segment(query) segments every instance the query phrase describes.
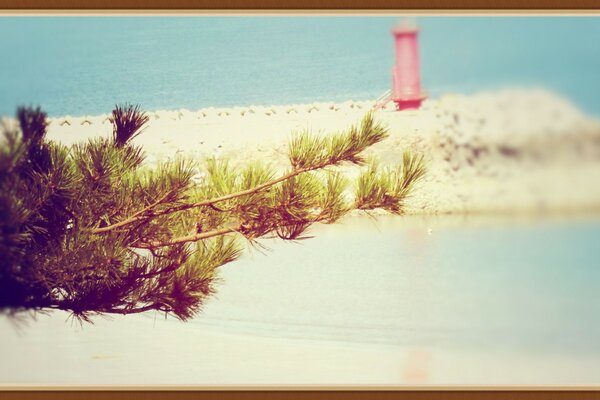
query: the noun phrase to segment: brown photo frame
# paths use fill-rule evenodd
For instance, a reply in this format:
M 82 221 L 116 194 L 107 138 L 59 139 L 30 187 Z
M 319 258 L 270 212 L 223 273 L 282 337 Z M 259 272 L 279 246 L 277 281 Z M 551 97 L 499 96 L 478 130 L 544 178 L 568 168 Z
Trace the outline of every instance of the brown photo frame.
M 1 0 L 0 13 L 5 15 L 56 14 L 212 14 L 246 13 L 273 14 L 299 13 L 306 15 L 321 13 L 344 13 L 385 14 L 387 10 L 429 14 L 516 14 L 552 15 L 582 14 L 585 9 L 599 15 L 598 3 L 593 0 L 503 0 L 492 2 L 485 0 L 297 0 L 287 1 L 284 9 L 278 0 L 223 0 L 218 2 L 203 0 L 150 0 L 143 2 L 136 0 Z M 236 399 L 282 399 L 286 400 L 310 398 L 367 398 L 375 400 L 384 400 L 400 398 L 415 399 L 482 399 L 486 400 L 552 398 L 598 399 L 600 395 L 595 387 L 495 387 L 407 387 L 403 389 L 379 387 L 326 387 L 322 388 L 266 387 L 253 387 L 210 388 L 198 387 L 126 387 L 120 388 L 40 387 L 20 388 L 16 390 L 0 388 L 2 398 L 13 399 L 25 399 L 40 398 L 68 400 L 83 397 L 92 400 L 96 399 L 127 398 L 131 400 L 208 398 L 217 400 Z

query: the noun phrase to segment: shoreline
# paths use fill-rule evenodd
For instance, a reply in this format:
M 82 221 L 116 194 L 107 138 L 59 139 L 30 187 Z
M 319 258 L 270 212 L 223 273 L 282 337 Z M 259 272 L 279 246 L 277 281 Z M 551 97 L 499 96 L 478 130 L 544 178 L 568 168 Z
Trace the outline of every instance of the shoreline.
M 404 149 L 425 154 L 428 172 L 406 203 L 406 214 L 448 214 L 525 212 L 530 213 L 593 210 L 600 209 L 600 119 L 588 116 L 567 100 L 548 90 L 509 88 L 469 95 L 449 94 L 425 101 L 419 110 L 393 111 L 393 104 L 375 112 L 375 117 L 389 127 L 390 137 L 366 151 L 366 156 L 376 156 L 384 164 L 397 164 Z M 267 161 L 281 172 L 289 166 L 286 156 L 288 140 L 293 131 L 307 129 L 316 134 L 326 134 L 346 129 L 355 124 L 373 107 L 376 101 L 348 101 L 340 103 L 326 102 L 306 104 L 219 108 L 211 107 L 193 111 L 185 110 L 171 111 L 161 110 L 148 112 L 150 119 L 146 130 L 133 141 L 144 147 L 148 165 L 179 154 L 201 160 L 211 156 L 226 157 L 241 163 L 256 159 Z M 107 113 L 99 116 L 49 118 L 48 138 L 69 145 L 99 135 L 111 135 L 111 127 Z M 341 167 L 350 176 L 357 174 L 357 168 Z
M 587 385 L 596 383 L 596 358 L 557 354 L 521 354 L 490 349 L 464 348 L 437 348 L 433 346 L 390 345 L 370 343 L 266 337 L 208 330 L 175 321 L 161 321 L 154 324 L 150 318 L 116 317 L 110 321 L 98 319 L 93 327 L 86 329 L 71 327 L 64 321 L 64 313 L 51 316 L 42 316 L 27 331 L 28 352 L 21 351 L 23 338 L 12 332 L 6 336 L 8 355 L 17 362 L 2 368 L 3 387 L 16 389 L 24 387 L 98 386 L 104 388 L 143 385 L 158 388 L 181 387 L 218 388 L 265 388 L 299 386 L 303 388 L 329 387 L 359 388 L 363 386 L 397 388 L 428 385 L 461 385 L 554 384 Z M 150 351 L 158 340 L 164 341 L 163 351 Z M 56 350 L 51 352 L 45 345 L 50 339 Z M 133 339 L 130 331 L 144 332 Z M 152 368 L 140 368 L 140 360 Z M 54 366 L 50 374 L 47 369 L 51 361 Z M 5 321 L 1 321 L 3 331 L 8 328 Z
M 310 113 L 322 111 L 342 111 L 347 108 L 352 109 L 368 108 L 373 106 L 377 101 L 368 99 L 356 100 L 352 99 L 343 101 L 320 101 L 301 103 L 261 104 L 226 106 L 207 106 L 196 109 L 192 109 L 184 107 L 168 109 L 163 108 L 150 110 L 144 110 L 154 119 L 164 118 L 176 121 L 191 117 L 199 119 L 208 118 L 212 116 L 226 117 L 227 116 L 264 115 L 268 116 Z M 58 121 L 62 122 L 66 120 L 70 123 L 89 125 L 85 121 L 86 119 L 90 121 L 92 125 L 98 123 L 103 124 L 108 122 L 103 120 L 111 114 L 110 113 L 91 114 L 73 115 L 68 114 L 52 116 L 48 116 L 48 121 Z

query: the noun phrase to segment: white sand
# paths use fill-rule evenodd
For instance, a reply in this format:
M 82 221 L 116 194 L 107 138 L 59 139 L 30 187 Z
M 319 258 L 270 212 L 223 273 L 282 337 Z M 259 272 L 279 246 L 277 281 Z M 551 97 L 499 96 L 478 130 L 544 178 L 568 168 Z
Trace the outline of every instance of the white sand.
M 490 211 L 540 211 L 557 210 L 578 211 L 599 208 L 600 201 L 600 121 L 585 115 L 565 99 L 541 89 L 509 89 L 501 91 L 481 93 L 473 95 L 449 95 L 426 101 L 419 111 L 396 112 L 390 103 L 386 109 L 376 112 L 376 118 L 387 124 L 392 135 L 369 151 L 387 163 L 398 163 L 405 148 L 425 154 L 428 162 L 428 174 L 406 206 L 408 213 L 452 213 Z M 357 122 L 373 106 L 373 102 L 348 101 L 340 104 L 324 103 L 262 107 L 207 108 L 196 111 L 151 111 L 147 130 L 135 140 L 144 146 L 150 163 L 180 154 L 202 159 L 213 155 L 230 157 L 241 162 L 256 159 L 267 160 L 283 170 L 288 166 L 286 157 L 287 143 L 293 131 L 307 129 L 313 132 L 325 134 L 342 130 Z M 66 143 L 74 143 L 98 135 L 110 135 L 111 127 L 107 114 L 100 116 L 52 118 L 48 137 Z
M 0 319 L 0 330 L 3 343 L 3 361 L 0 365 L 0 385 L 21 386 L 116 385 L 185 385 L 209 387 L 240 386 L 348 386 L 373 385 L 377 386 L 470 385 L 591 385 L 598 383 L 597 359 L 565 356 L 560 354 L 506 353 L 499 351 L 450 350 L 434 348 L 416 348 L 376 344 L 273 338 L 215 332 L 196 326 L 175 321 L 157 321 L 139 316 L 116 317 L 110 320 L 97 319 L 95 325 L 80 327 L 67 321 L 67 313 L 55 312 L 51 318 L 43 316 L 19 333 L 9 326 L 5 318 Z

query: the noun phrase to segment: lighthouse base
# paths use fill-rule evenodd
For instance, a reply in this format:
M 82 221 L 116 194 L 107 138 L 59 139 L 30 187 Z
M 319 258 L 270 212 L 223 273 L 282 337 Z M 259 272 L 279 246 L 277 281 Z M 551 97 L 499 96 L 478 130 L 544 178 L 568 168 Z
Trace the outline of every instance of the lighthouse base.
M 425 97 L 421 97 L 423 98 L 407 99 L 395 99 L 393 100 L 396 105 L 396 110 L 398 111 L 409 110 L 419 109 Z

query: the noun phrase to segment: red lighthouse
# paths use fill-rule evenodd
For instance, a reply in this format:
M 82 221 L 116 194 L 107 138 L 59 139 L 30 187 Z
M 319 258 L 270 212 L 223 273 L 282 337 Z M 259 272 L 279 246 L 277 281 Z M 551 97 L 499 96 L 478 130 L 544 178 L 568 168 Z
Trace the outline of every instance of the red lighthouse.
M 393 27 L 391 31 L 394 37 L 396 62 L 392 70 L 392 81 L 391 100 L 395 102 L 397 110 L 414 109 L 418 109 L 425 98 L 427 97 L 421 89 L 418 43 L 418 28 L 414 23 L 404 18 L 399 24 Z

